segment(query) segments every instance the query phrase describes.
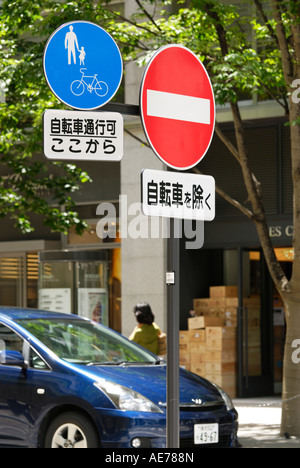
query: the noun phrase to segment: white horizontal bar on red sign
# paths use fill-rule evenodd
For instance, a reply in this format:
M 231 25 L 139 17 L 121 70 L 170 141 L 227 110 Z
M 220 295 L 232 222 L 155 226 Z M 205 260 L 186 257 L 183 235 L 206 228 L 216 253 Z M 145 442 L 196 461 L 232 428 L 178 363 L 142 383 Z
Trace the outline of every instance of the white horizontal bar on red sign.
M 153 90 L 147 89 L 147 115 L 150 116 L 183 121 L 205 124 L 210 124 L 210 100 L 196 97 Z

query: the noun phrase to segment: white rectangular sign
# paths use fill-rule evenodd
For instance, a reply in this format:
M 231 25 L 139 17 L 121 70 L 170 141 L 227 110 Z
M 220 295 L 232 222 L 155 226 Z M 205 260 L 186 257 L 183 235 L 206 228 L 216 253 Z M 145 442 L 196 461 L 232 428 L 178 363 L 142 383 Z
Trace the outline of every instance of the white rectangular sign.
M 189 96 L 163 92 L 151 90 L 147 90 L 147 115 L 150 116 L 158 117 L 176 120 L 206 124 L 210 124 L 210 100 Z
M 67 313 L 71 314 L 71 288 L 44 288 L 39 290 L 39 308 L 43 310 L 56 311 L 56 312 Z
M 44 153 L 47 158 L 58 160 L 102 161 L 120 161 L 123 156 L 123 143 L 124 139 L 123 132 L 124 125 L 122 115 L 118 113 L 105 112 L 81 111 L 57 110 L 50 109 L 44 112 Z
M 142 209 L 144 214 L 150 216 L 157 216 L 173 218 L 192 219 L 206 221 L 212 221 L 215 216 L 215 181 L 212 176 L 175 172 L 144 169 L 141 174 L 142 180 Z

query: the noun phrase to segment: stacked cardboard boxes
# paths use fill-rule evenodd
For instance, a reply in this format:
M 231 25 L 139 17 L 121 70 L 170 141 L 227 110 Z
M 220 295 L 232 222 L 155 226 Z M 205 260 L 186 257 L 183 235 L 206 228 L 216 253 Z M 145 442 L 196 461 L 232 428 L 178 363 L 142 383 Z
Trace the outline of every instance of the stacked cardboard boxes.
M 237 367 L 237 327 L 238 288 L 234 286 L 219 286 L 210 288 L 210 298 L 194 299 L 194 306 L 195 316 L 188 319 L 188 331 L 180 331 L 180 364 L 195 373 L 202 376 L 224 388 L 232 397 L 236 397 Z M 244 314 L 244 320 L 247 316 L 247 327 L 245 327 L 244 343 L 248 348 L 247 358 L 248 368 L 248 375 L 259 375 L 261 371 L 260 311 L 260 297 L 243 298 Z
M 190 329 L 186 331 L 180 331 L 179 337 L 180 347 L 180 365 L 194 373 L 203 377 L 219 385 L 233 397 L 236 396 L 236 327 L 225 327 L 220 324 L 220 326 L 211 326 L 200 329 Z M 193 319 L 189 319 L 189 324 L 194 326 Z
M 236 309 L 238 304 L 237 293 L 237 287 L 232 286 L 210 287 L 210 298 L 204 299 L 194 299 L 194 307 L 196 316 L 188 319 L 188 331 L 180 331 L 180 364 L 191 371 L 219 385 L 233 397 L 236 396 L 236 364 L 237 360 L 236 347 Z M 230 298 L 231 302 L 226 304 Z
M 238 290 L 236 286 L 221 286 L 217 287 L 210 287 L 210 297 L 202 299 L 194 299 L 193 303 L 194 307 L 195 314 L 198 316 L 213 316 L 222 318 L 224 321 L 224 325 L 229 326 L 237 326 L 237 318 L 238 296 Z
M 215 383 L 221 387 L 232 397 L 236 397 L 236 382 L 237 352 L 237 344 L 236 340 L 237 336 L 237 331 L 236 327 L 210 327 L 206 328 L 206 372 L 205 377 L 209 380 Z
M 190 342 L 189 351 L 189 370 L 199 375 L 203 375 L 206 371 L 205 367 L 206 363 L 206 328 L 209 326 L 218 326 L 222 325 L 222 321 L 218 318 L 214 317 L 200 317 L 188 318 L 188 337 Z
M 180 365 L 188 370 L 202 376 L 205 371 L 205 329 L 194 329 L 192 330 L 184 331 L 180 331 L 179 336 L 180 358 Z

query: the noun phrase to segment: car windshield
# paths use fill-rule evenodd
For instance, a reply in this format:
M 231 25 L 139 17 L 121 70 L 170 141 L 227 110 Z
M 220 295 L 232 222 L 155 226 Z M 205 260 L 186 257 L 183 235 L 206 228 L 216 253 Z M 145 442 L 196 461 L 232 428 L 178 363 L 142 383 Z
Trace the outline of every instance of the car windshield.
M 111 330 L 91 321 L 74 319 L 45 319 L 26 319 L 18 320 L 18 323 L 38 339 L 60 358 L 72 363 L 88 365 L 119 365 L 125 363 L 133 363 L 154 364 L 158 361 L 153 355 Z

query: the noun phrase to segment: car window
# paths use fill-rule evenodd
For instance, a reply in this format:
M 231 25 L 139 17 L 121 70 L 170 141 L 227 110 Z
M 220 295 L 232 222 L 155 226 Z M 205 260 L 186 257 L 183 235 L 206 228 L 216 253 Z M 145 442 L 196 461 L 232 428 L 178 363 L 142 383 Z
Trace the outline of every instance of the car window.
M 8 327 L 2 324 L 0 324 L 0 351 L 7 351 L 9 350 L 14 351 L 18 351 L 23 354 L 23 344 L 24 342 L 22 338 L 12 330 Z
M 24 340 L 20 336 L 7 326 L 0 324 L 0 351 L 18 351 L 24 355 Z M 48 366 L 34 350 L 30 347 L 30 355 L 29 364 L 31 368 L 43 370 L 49 370 Z M 1 359 L 0 362 L 1 365 Z
M 110 330 L 96 323 L 84 320 L 64 319 L 45 319 L 19 320 L 18 322 L 59 357 L 69 362 L 88 365 L 95 364 L 118 364 L 122 362 L 133 363 L 139 362 L 146 363 L 156 363 L 156 358 L 147 351 L 140 348 L 136 345 Z
M 29 361 L 30 363 L 30 367 L 37 370 L 51 370 L 44 360 L 31 348 L 30 351 L 30 357 Z

